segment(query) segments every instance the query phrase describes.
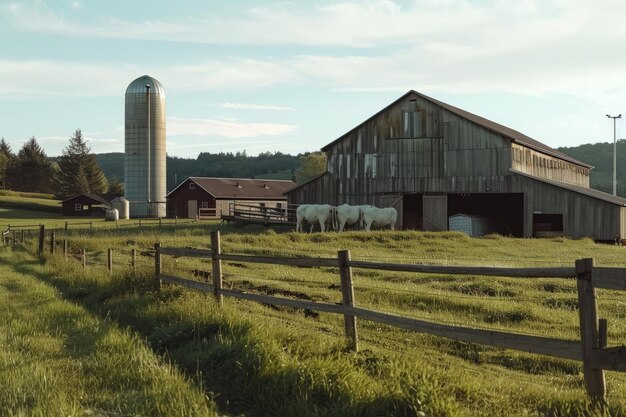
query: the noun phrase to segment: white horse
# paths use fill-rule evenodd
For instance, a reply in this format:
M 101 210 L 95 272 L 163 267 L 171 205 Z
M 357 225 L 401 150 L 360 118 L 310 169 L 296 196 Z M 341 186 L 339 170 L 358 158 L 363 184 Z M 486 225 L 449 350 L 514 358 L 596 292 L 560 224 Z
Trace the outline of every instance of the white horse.
M 362 229 L 362 221 L 363 211 L 368 208 L 373 206 L 365 205 L 353 206 L 346 204 L 342 204 L 334 209 L 333 224 L 334 229 L 342 232 L 346 225 L 359 225 Z
M 397 213 L 396 209 L 391 207 L 383 208 L 369 207 L 371 208 L 366 208 L 363 212 L 363 219 L 364 227 L 366 231 L 370 231 L 372 224 L 382 228 L 389 226 L 391 230 L 394 230 L 397 217 Z
M 296 232 L 303 232 L 303 225 L 304 221 L 308 222 L 311 226 L 310 232 L 313 232 L 315 221 L 319 223 L 322 232 L 326 231 L 326 224 L 332 221 L 332 215 L 333 207 L 327 204 L 316 205 L 306 204 L 302 204 L 296 210 L 296 215 L 297 219 Z

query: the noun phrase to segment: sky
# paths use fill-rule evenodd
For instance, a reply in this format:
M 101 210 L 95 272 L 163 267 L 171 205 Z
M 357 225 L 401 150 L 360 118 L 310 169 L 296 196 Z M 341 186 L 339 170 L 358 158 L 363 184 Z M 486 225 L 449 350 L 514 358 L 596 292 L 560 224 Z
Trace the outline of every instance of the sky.
M 318 150 L 412 89 L 512 128 L 553 147 L 613 141 L 613 121 L 605 116 L 626 113 L 626 24 L 626 3 L 621 0 L 477 0 L 249 1 L 74 0 L 0 0 L 0 133 L 16 152 L 33 135 L 49 156 L 59 155 L 76 129 L 81 129 L 93 152 L 124 152 L 124 91 L 135 78 L 147 74 L 159 80 L 165 88 L 167 107 L 167 154 L 194 159 L 201 152 L 278 152 L 293 154 Z M 625 122 L 617 120 L 617 139 L 624 137 Z

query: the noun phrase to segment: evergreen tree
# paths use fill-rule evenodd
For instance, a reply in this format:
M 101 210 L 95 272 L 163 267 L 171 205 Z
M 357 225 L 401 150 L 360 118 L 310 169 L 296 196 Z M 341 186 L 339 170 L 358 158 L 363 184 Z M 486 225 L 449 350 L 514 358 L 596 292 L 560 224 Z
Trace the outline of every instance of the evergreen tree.
M 39 145 L 33 136 L 23 146 L 18 153 L 14 163 L 7 170 L 7 179 L 13 189 L 20 191 L 48 193 L 54 176 L 54 171 L 51 164 L 42 148 Z
M 109 188 L 108 193 L 109 193 L 115 196 L 123 196 L 124 194 L 124 185 L 115 177 L 113 177 L 109 182 Z
M 0 140 L 0 188 L 4 189 L 8 188 L 7 176 L 7 172 L 10 167 L 15 161 L 15 156 L 12 151 L 10 147 L 3 137 Z
M 72 137 L 70 137 L 68 146 L 63 149 L 62 156 L 58 158 L 59 171 L 55 183 L 56 194 L 64 198 L 83 193 L 105 193 L 108 189 L 108 183 L 103 173 L 96 160 L 95 154 L 90 153 L 91 151 L 82 136 L 81 130 L 77 129 Z

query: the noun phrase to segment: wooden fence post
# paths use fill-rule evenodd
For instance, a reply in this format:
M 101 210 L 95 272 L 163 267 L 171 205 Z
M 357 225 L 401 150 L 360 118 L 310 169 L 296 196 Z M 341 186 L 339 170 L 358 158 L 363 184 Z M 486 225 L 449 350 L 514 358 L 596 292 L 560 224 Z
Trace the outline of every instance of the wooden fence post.
M 354 296 L 352 276 L 352 270 L 349 264 L 351 258 L 349 250 L 341 250 L 338 253 L 341 282 L 343 305 L 346 307 L 354 307 Z M 358 338 L 356 317 L 350 314 L 344 313 L 345 327 L 345 334 L 348 339 L 348 348 L 354 351 L 358 351 Z
M 602 349 L 607 348 L 608 340 L 607 336 L 608 330 L 607 319 L 601 318 L 599 320 L 599 328 L 598 343 L 600 348 Z
M 605 393 L 606 389 L 604 371 L 601 369 L 594 369 L 591 362 L 593 349 L 599 348 L 599 335 L 596 300 L 596 294 L 592 284 L 592 274 L 594 263 L 592 258 L 581 259 L 576 261 L 576 266 L 579 312 L 582 353 L 584 377 L 587 392 L 594 406 L 602 408 L 606 402 Z
M 15 248 L 17 241 L 17 233 L 14 229 L 13 232 L 13 245 L 11 245 Z
M 38 248 L 38 253 L 40 257 L 43 256 L 44 251 L 45 235 L 45 227 L 42 223 L 42 225 L 40 225 L 39 237 Z
M 67 233 L 68 227 L 68 223 L 66 220 L 65 225 L 65 230 L 64 228 L 65 232 L 66 233 Z
M 93 222 L 91 221 L 89 222 L 90 228 L 91 230 L 93 227 Z
M 222 288 L 223 284 L 222 269 L 221 259 L 219 257 L 221 253 L 220 231 L 212 231 L 211 234 L 212 265 L 212 270 L 214 289 L 214 294 L 221 307 L 223 304 L 223 295 L 219 292 Z
M 136 269 L 136 250 L 134 247 L 131 251 L 131 265 L 134 272 Z
M 113 251 L 110 247 L 107 252 L 108 252 L 108 269 L 109 273 L 112 273 L 113 263 L 113 258 L 112 253 Z
M 55 233 L 53 230 L 50 234 L 50 253 L 53 254 L 55 253 L 55 248 L 56 244 Z
M 21 239 L 20 243 L 22 243 L 23 244 L 25 240 L 25 232 L 23 229 L 21 232 Z
M 155 254 L 155 278 L 157 282 L 157 286 L 160 290 L 161 284 L 160 275 L 162 271 L 161 258 L 160 243 L 156 243 L 154 244 Z
M 83 248 L 81 252 L 82 258 L 82 266 L 84 270 L 86 267 L 86 250 L 84 249 Z

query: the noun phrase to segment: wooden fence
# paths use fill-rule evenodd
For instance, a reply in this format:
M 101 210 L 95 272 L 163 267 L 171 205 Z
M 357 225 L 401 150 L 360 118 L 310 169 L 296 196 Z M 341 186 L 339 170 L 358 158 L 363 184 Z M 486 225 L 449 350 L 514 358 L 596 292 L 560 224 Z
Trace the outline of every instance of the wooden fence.
M 358 339 L 357 318 L 381 323 L 400 328 L 461 341 L 522 351 L 583 362 L 584 375 L 586 390 L 593 403 L 603 407 L 606 401 L 605 370 L 626 372 L 626 346 L 607 348 L 607 322 L 603 319 L 598 320 L 595 288 L 626 290 L 626 268 L 595 267 L 592 259 L 578 259 L 572 267 L 551 267 L 517 268 L 462 266 L 438 266 L 385 263 L 352 260 L 349 250 L 339 251 L 337 258 L 288 258 L 225 254 L 221 252 L 219 231 L 211 233 L 211 249 L 168 248 L 155 243 L 155 276 L 159 283 L 170 283 L 213 294 L 221 304 L 224 296 L 253 301 L 262 303 L 344 315 L 345 336 L 351 349 L 358 350 Z M 577 280 L 580 325 L 580 340 L 568 340 L 443 324 L 414 319 L 356 307 L 355 303 L 352 278 L 352 268 L 439 274 L 500 276 L 521 279 L 554 278 Z M 291 299 L 261 294 L 256 294 L 222 288 L 222 261 L 229 261 L 286 265 L 298 267 L 338 267 L 341 286 L 342 304 L 335 304 Z M 191 280 L 162 273 L 162 255 L 210 259 L 212 263 L 212 284 Z
M 222 214 L 222 219 L 229 222 L 232 221 L 247 223 L 252 223 L 279 226 L 295 226 L 295 212 L 298 205 L 291 205 L 283 204 L 279 207 L 265 206 L 261 204 L 239 203 L 229 203 L 229 214 Z
M 37 237 L 38 243 L 37 247 L 39 256 L 43 256 L 45 247 L 49 248 L 48 250 L 51 255 L 61 255 L 65 258 L 74 259 L 82 263 L 83 269 L 90 265 L 96 265 L 105 266 L 109 273 L 113 273 L 114 259 L 118 259 L 115 263 L 117 265 L 125 265 L 118 260 L 123 254 L 122 250 L 115 250 L 109 247 L 106 251 L 106 259 L 102 261 L 102 256 L 100 252 L 88 252 L 82 248 L 77 250 L 71 247 L 71 241 L 64 236 L 57 238 L 57 229 L 50 230 L 47 234 L 44 225 L 40 225 L 38 233 L 32 229 L 16 231 L 17 230 L 2 232 L 3 240 L 3 244 L 15 247 L 19 244 L 23 244 L 28 243 L 28 240 Z M 124 255 L 130 257 L 129 265 L 136 271 L 139 257 L 153 257 L 155 252 L 151 250 L 145 251 L 141 251 L 133 248 Z M 46 234 L 48 241 L 46 244 Z
M 197 214 L 196 219 L 199 220 L 214 220 L 218 219 L 218 220 L 222 218 L 222 212 L 221 208 L 199 208 Z
M 551 267 L 517 268 L 466 266 L 440 266 L 386 263 L 352 260 L 348 249 L 339 251 L 337 258 L 293 258 L 227 254 L 221 253 L 220 233 L 215 231 L 211 233 L 211 249 L 168 248 L 156 243 L 155 250 L 140 254 L 154 257 L 155 276 L 160 286 L 163 282 L 184 286 L 191 289 L 214 294 L 219 303 L 223 303 L 223 296 L 282 306 L 344 315 L 344 332 L 350 348 L 356 351 L 359 345 L 357 318 L 376 322 L 421 333 L 467 342 L 522 351 L 582 362 L 586 389 L 593 403 L 604 407 L 606 400 L 605 370 L 626 372 L 626 346 L 607 347 L 607 320 L 598 319 L 595 288 L 626 291 L 626 268 L 596 267 L 592 259 L 578 259 L 572 267 Z M 555 278 L 576 280 L 578 292 L 578 303 L 581 340 L 568 340 L 459 326 L 430 322 L 357 307 L 354 296 L 352 274 L 353 268 L 433 274 L 499 276 L 520 279 Z M 222 261 L 261 263 L 315 268 L 324 267 L 338 267 L 342 302 L 337 304 L 292 299 L 223 288 Z M 183 278 L 162 273 L 162 255 L 211 259 L 212 284 Z M 53 230 L 49 235 L 50 253 L 55 254 L 61 245 L 65 257 L 79 259 L 85 268 L 87 264 L 87 254 L 83 248 L 78 254 L 70 251 L 68 240 L 57 241 Z M 34 235 L 23 230 L 19 233 L 13 230 L 12 245 Z M 41 256 L 44 251 L 45 228 L 41 225 L 38 236 L 38 249 Z M 107 249 L 107 268 L 111 272 L 113 268 L 113 249 Z M 131 252 L 131 266 L 136 267 L 137 252 L 134 248 Z M 10 243 L 9 232 L 5 230 L 3 237 L 6 244 Z M 207 273 L 195 271 L 207 278 Z

